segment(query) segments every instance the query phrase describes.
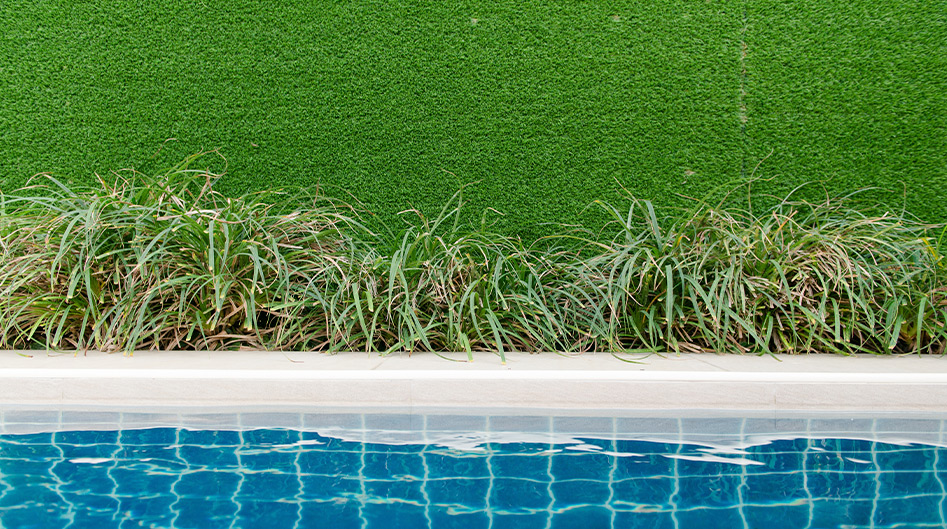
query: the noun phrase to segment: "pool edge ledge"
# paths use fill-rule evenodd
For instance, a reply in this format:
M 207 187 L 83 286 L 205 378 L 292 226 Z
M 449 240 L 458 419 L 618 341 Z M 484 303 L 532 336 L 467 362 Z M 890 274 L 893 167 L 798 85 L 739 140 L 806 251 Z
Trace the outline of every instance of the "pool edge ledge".
M 574 358 L 551 355 L 512 356 L 506 366 L 490 355 L 470 364 L 458 364 L 435 358 L 366 358 L 364 354 L 301 356 L 305 361 L 275 354 L 151 353 L 132 358 L 113 355 L 12 358 L 9 352 L 0 352 L 0 402 L 6 405 L 95 406 L 161 406 L 190 407 L 253 406 L 398 407 L 557 409 L 568 410 L 701 409 L 783 411 L 940 411 L 947 409 L 947 358 L 899 357 L 830 358 L 817 356 L 779 358 L 694 355 L 653 357 L 636 364 L 618 361 L 610 355 L 591 355 Z

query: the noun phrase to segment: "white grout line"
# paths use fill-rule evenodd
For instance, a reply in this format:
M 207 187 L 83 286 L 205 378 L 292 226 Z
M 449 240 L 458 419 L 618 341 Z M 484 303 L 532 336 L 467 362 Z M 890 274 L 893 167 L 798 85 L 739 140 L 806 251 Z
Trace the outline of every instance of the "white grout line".
M 947 373 L 764 372 L 631 371 L 572 370 L 524 371 L 392 370 L 377 371 L 359 370 L 254 370 L 198 369 L 15 369 L 0 369 L 0 379 L 107 379 L 252 380 L 525 380 L 571 380 L 666 382 L 825 383 L 872 384 L 947 384 Z

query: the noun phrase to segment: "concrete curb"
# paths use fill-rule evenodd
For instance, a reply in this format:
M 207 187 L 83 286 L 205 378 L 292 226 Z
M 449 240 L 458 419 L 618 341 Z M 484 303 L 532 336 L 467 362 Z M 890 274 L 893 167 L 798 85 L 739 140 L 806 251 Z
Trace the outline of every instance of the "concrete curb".
M 363 353 L 345 353 L 331 356 L 318 353 L 229 352 L 141 352 L 131 356 L 92 352 L 81 355 L 0 351 L 0 403 L 9 406 L 176 406 L 180 407 L 313 406 L 337 408 L 380 407 L 462 409 L 660 410 L 685 409 L 784 411 L 947 412 L 947 357 L 797 356 L 761 357 L 694 355 L 627 357 L 622 361 L 609 354 L 588 354 L 579 356 L 510 354 L 504 366 L 495 354 L 474 354 L 474 362 L 453 362 L 435 355 L 369 356 Z M 448 359 L 467 359 L 466 355 L 450 354 Z

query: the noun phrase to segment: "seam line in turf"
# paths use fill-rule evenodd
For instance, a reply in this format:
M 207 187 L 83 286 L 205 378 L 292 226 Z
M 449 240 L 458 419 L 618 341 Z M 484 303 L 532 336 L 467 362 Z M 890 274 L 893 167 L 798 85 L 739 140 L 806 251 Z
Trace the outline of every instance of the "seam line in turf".
M 743 0 L 742 5 L 742 26 L 740 32 L 740 75 L 738 101 L 739 105 L 740 132 L 741 144 L 741 181 L 745 181 L 746 177 L 747 155 L 748 157 L 747 146 L 746 125 L 748 121 L 746 103 L 746 90 L 747 72 L 746 63 L 747 53 L 746 34 L 748 27 L 747 0 Z

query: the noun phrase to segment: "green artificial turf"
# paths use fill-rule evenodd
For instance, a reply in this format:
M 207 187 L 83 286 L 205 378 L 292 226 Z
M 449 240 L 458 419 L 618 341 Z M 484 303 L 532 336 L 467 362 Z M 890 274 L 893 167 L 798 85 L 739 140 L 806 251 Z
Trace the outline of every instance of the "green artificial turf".
M 416 208 L 433 215 L 462 183 L 479 182 L 467 192 L 471 220 L 487 207 L 501 211 L 496 229 L 530 238 L 553 231 L 543 222 L 591 221 L 586 206 L 596 199 L 614 200 L 624 189 L 664 206 L 687 203 L 678 194 L 697 196 L 745 177 L 770 150 L 775 151 L 757 173 L 773 180 L 753 189 L 783 191 L 798 182 L 827 179 L 833 193 L 869 184 L 895 188 L 907 182 L 911 210 L 927 220 L 947 219 L 937 198 L 945 177 L 944 3 L 719 1 L 459 1 L 455 2 L 179 0 L 136 2 L 6 0 L 0 22 L 0 191 L 21 186 L 32 174 L 48 171 L 75 182 L 94 182 L 94 174 L 128 166 L 154 173 L 201 149 L 219 149 L 229 164 L 219 190 L 232 195 L 274 186 L 325 186 L 330 194 L 357 198 L 388 222 L 401 210 Z
M 780 194 L 808 180 L 826 183 L 806 189 L 809 199 L 824 193 L 823 186 L 835 194 L 870 186 L 883 189 L 869 198 L 886 202 L 894 212 L 903 207 L 929 221 L 947 221 L 947 21 L 947 4 L 944 0 L 891 2 L 875 0 L 761 0 L 747 3 L 746 59 L 747 161 L 753 163 L 771 154 L 760 166 L 757 175 L 774 180 L 769 188 Z

